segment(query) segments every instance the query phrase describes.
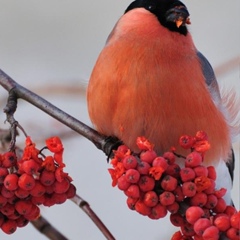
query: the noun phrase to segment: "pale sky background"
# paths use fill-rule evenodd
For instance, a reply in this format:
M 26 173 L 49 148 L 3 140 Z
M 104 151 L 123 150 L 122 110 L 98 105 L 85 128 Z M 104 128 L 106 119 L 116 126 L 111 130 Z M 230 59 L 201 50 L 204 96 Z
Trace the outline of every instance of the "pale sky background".
M 37 92 L 62 109 L 86 123 L 90 124 L 87 113 L 85 96 L 75 92 L 72 96 L 68 93 L 53 94 L 40 91 L 44 87 L 60 85 L 86 86 L 92 68 L 100 51 L 104 45 L 106 38 L 117 20 L 131 2 L 124 0 L 107 0 L 97 1 L 89 0 L 85 1 L 79 0 L 23 0 L 19 1 L 9 0 L 0 0 L 0 68 L 22 85 Z M 78 190 L 78 194 L 85 198 L 117 239 L 135 240 L 139 239 L 160 240 L 169 240 L 174 231 L 167 218 L 155 221 L 149 219 L 129 210 L 125 203 L 126 196 L 116 188 L 111 188 L 111 180 L 106 168 L 110 166 L 105 162 L 106 157 L 88 141 L 76 135 L 73 139 L 64 141 L 67 170 L 73 178 Z M 192 24 L 189 28 L 197 47 L 208 59 L 215 69 L 227 62 L 240 56 L 240 0 L 187 0 L 183 1 L 188 8 Z M 42 214 L 67 237 L 72 240 L 78 239 L 97 240 L 105 239 L 87 216 L 72 203 L 68 201 L 63 205 L 42 209 Z M 40 111 L 26 103 L 20 100 L 16 118 L 30 135 L 39 139 L 39 134 L 45 138 L 62 130 L 62 126 Z M 220 86 L 225 89 L 235 89 L 238 94 L 240 93 L 240 67 L 239 62 L 225 70 L 225 75 L 219 71 L 218 79 Z M 18 229 L 11 237 L 0 232 L 0 240 L 10 239 L 41 240 L 47 239 L 29 224 L 26 228 Z M 234 145 L 237 154 L 236 158 L 237 162 L 236 169 L 235 186 L 232 195 L 239 210 L 239 142 Z M 0 107 L 3 109 L 6 92 L 0 88 Z M 0 112 L 0 128 L 8 126 L 3 124 L 5 116 Z M 44 146 L 44 139 L 41 140 L 39 147 Z M 23 142 L 20 137 L 19 146 Z

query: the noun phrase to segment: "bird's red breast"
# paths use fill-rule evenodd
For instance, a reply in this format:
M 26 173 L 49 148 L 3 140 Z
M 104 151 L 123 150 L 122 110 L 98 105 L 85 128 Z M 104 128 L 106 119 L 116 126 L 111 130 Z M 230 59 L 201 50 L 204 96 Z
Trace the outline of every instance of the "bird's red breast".
M 89 114 L 91 119 L 97 130 L 106 135 L 116 136 L 133 150 L 137 152 L 136 141 L 137 136 L 144 136 L 154 143 L 158 154 L 169 150 L 171 146 L 177 146 L 179 137 L 184 134 L 194 135 L 199 130 L 204 130 L 208 134 L 211 147 L 206 156 L 206 162 L 227 159 L 230 148 L 229 128 L 221 111 L 217 109 L 207 88 L 193 42 L 190 34 L 182 35 L 176 32 L 171 32 L 160 24 L 155 16 L 146 10 L 139 8 L 126 14 L 118 21 L 97 61 L 90 78 L 87 95 Z

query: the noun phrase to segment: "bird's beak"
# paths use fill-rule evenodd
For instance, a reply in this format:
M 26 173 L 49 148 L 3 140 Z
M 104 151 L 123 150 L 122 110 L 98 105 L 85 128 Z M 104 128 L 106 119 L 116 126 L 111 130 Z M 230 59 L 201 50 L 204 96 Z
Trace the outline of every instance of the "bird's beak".
M 169 22 L 174 22 L 178 28 L 185 25 L 186 24 L 191 24 L 189 16 L 189 13 L 186 7 L 181 5 L 182 6 L 176 6 L 170 9 L 166 12 L 166 20 Z

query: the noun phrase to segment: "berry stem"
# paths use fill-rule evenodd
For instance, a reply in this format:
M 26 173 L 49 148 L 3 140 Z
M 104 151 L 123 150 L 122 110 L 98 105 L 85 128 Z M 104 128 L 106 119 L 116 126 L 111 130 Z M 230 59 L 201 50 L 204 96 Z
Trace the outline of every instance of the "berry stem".
M 83 199 L 78 195 L 76 194 L 71 200 L 77 205 L 88 215 L 103 234 L 106 238 L 106 239 L 111 240 L 115 240 L 114 236 L 111 233 L 106 227 L 96 214 L 91 208 L 88 202 Z
M 182 155 L 175 152 L 172 153 L 176 156 L 176 157 L 186 159 L 186 157 Z

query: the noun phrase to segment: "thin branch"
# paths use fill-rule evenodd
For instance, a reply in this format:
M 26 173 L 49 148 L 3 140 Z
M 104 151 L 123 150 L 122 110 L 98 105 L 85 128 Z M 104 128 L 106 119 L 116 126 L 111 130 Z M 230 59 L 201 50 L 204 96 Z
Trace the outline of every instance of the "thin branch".
M 14 115 L 15 112 L 17 108 L 17 97 L 14 92 L 11 92 L 9 95 L 6 107 L 4 109 L 4 113 L 5 113 L 7 118 L 6 121 L 8 121 L 11 127 L 10 128 L 11 138 L 10 145 L 8 151 L 14 151 L 15 149 L 16 137 L 18 134 L 17 128 L 19 128 L 23 132 L 26 137 L 27 135 L 26 133 L 19 123 L 15 120 Z
M 47 221 L 44 217 L 40 216 L 37 220 L 31 221 L 32 224 L 36 229 L 47 237 L 51 240 L 69 240 L 63 235 Z
M 113 149 L 121 143 L 115 138 L 110 138 L 100 134 L 95 130 L 68 114 L 63 111 L 41 97 L 20 85 L 16 82 L 0 69 L 0 85 L 7 90 L 9 94 L 13 94 L 20 98 L 25 100 L 43 111 L 83 136 L 95 144 L 96 147 L 104 152 L 109 157 Z
M 104 235 L 108 240 L 115 240 L 114 236 L 111 233 L 106 227 L 103 223 L 91 208 L 88 202 L 86 201 L 76 194 L 71 200 L 83 210 L 90 218 Z

